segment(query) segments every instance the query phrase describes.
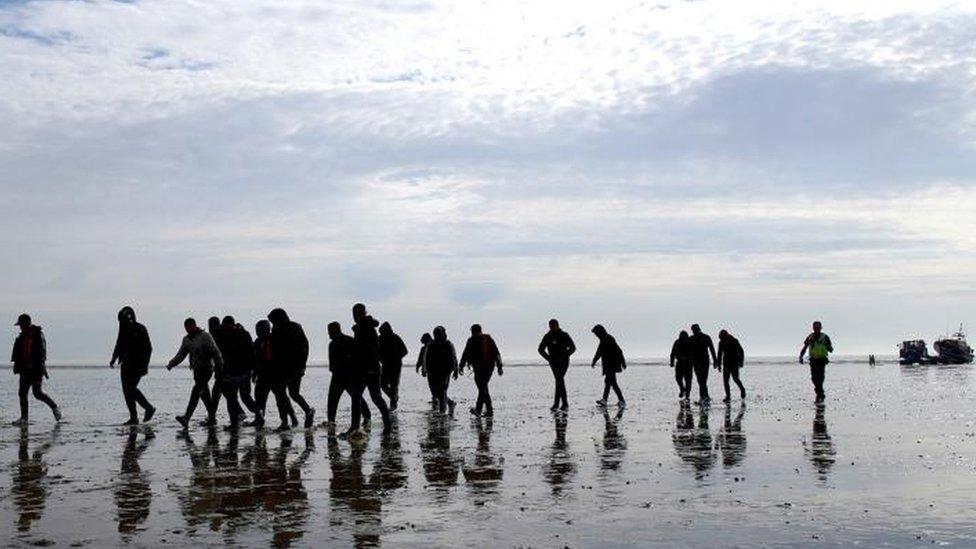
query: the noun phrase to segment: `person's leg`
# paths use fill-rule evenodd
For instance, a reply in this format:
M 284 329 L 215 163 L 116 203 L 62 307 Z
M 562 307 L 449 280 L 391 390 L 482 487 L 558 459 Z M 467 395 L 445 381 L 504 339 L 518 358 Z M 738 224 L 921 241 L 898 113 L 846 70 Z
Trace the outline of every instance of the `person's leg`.
M 555 364 L 550 364 L 551 371 L 553 375 L 554 383 L 554 393 L 552 409 L 554 410 L 558 408 L 560 404 L 560 382 L 558 373 L 558 368 Z
M 46 394 L 43 392 L 42 388 L 43 376 L 37 376 L 32 379 L 32 392 L 34 397 L 38 400 L 44 403 L 56 414 L 57 406 L 55 402 Z
M 612 382 L 612 374 L 604 374 L 604 388 L 602 397 L 601 402 L 605 403 L 608 399 L 611 388 Z
M 811 376 L 814 386 L 817 400 L 823 400 L 825 396 L 823 385 L 825 374 L 825 363 L 816 359 L 811 359 L 810 362 Z
M 726 402 L 730 400 L 730 384 L 729 382 L 732 371 L 732 367 L 728 365 L 725 365 L 722 370 L 723 378 L 723 383 L 725 398 Z
M 242 376 L 238 383 L 238 391 L 240 400 L 247 409 L 254 415 L 263 415 L 263 410 L 257 406 L 256 402 L 252 397 L 252 392 L 251 381 L 249 376 L 246 377 Z
M 359 430 L 361 425 L 362 407 L 358 404 L 363 400 L 362 393 L 365 387 L 357 379 L 349 383 L 346 390 L 350 396 L 351 405 L 351 423 L 349 432 Z
M 294 419 L 294 411 L 290 401 L 284 381 L 276 380 L 270 384 L 272 394 L 276 397 L 276 406 L 278 410 L 281 424 L 279 428 L 290 426 L 289 419 Z
M 21 414 L 20 416 L 21 420 L 26 421 L 28 418 L 29 407 L 28 409 L 28 395 L 31 385 L 29 373 L 21 373 L 19 376 L 19 383 L 18 394 Z
M 220 403 L 221 397 L 225 390 L 222 382 L 223 374 L 219 372 L 215 372 L 214 379 L 214 383 L 207 395 L 201 394 L 201 397 L 207 407 L 211 421 L 215 420 L 216 415 Z M 207 402 L 207 397 L 209 397 L 209 405 Z
M 568 369 L 568 364 L 563 365 L 558 365 L 556 372 L 557 376 L 556 380 L 557 392 L 557 399 L 561 404 L 561 408 L 566 409 L 568 408 L 568 396 L 565 383 L 565 379 Z
M 683 383 L 683 375 L 682 370 L 680 366 L 674 366 L 674 376 L 675 380 L 679 387 L 679 398 L 684 397 L 685 389 Z
M 707 382 L 708 372 L 709 366 L 707 362 L 702 363 L 697 363 L 693 366 L 695 378 L 696 378 L 699 388 L 699 397 L 701 401 L 705 401 L 710 400 Z
M 488 416 L 493 416 L 493 405 L 490 393 L 490 389 L 489 386 L 493 371 L 489 370 L 487 373 L 483 374 L 483 403 L 485 407 L 485 414 Z
M 399 387 L 402 370 L 402 364 L 398 365 L 396 364 L 392 366 L 390 374 L 390 409 L 395 411 L 398 407 L 399 401 Z
M 221 384 L 221 388 L 226 399 L 226 404 L 228 413 L 230 420 L 230 425 L 235 426 L 239 424 L 241 418 L 244 414 L 237 397 L 238 389 L 236 382 L 232 379 L 225 379 Z
M 338 406 L 341 396 L 346 390 L 346 381 L 339 378 L 337 375 L 333 374 L 331 378 L 328 391 L 327 408 L 327 420 L 330 424 L 334 424 L 336 419 Z
M 259 379 L 254 388 L 254 396 L 255 406 L 262 416 L 265 414 L 268 395 L 270 394 L 270 387 L 266 381 Z
M 685 364 L 681 367 L 685 390 L 684 395 L 685 399 L 690 399 L 690 392 L 692 388 L 693 372 L 693 367 L 689 364 Z
M 371 400 L 379 410 L 385 427 L 389 427 L 390 421 L 389 409 L 383 398 L 381 389 L 379 376 L 373 374 L 369 379 L 367 385 Z
M 138 376 L 135 379 L 131 376 L 124 373 L 120 376 L 124 401 L 129 413 L 129 418 L 128 422 L 133 424 L 138 423 L 138 418 L 134 393 L 135 389 L 135 384 L 138 380 Z
M 306 417 L 310 414 L 311 408 L 304 398 L 300 393 L 303 375 L 295 375 L 287 384 L 288 393 L 292 400 L 299 405 Z
M 435 377 L 428 372 L 426 377 L 429 390 L 430 391 L 432 408 L 437 408 L 438 406 L 437 400 L 438 396 L 437 383 Z
M 731 374 L 732 379 L 736 384 L 740 390 L 740 398 L 744 399 L 746 396 L 746 392 L 743 384 L 740 379 L 740 368 L 737 366 L 732 369 Z
M 618 404 L 621 404 L 625 402 L 622 391 L 619 386 L 617 377 L 615 372 L 612 378 L 612 383 L 611 387 L 612 387 L 618 399 Z

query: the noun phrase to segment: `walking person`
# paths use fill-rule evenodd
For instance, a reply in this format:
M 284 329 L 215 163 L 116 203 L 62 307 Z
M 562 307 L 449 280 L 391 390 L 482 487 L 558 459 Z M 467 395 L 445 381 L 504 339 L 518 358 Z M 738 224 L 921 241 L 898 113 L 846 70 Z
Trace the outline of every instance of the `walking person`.
M 384 430 L 390 430 L 391 424 L 389 409 L 382 396 L 380 385 L 379 340 L 376 328 L 379 324 L 372 316 L 368 315 L 365 305 L 360 302 L 353 306 L 352 311 L 354 322 L 353 332 L 354 348 L 354 359 L 358 376 L 354 389 L 353 402 L 362 397 L 363 390 L 368 391 L 370 398 L 381 414 L 384 425 Z M 359 416 L 358 407 L 353 406 L 354 422 L 358 425 Z
M 403 358 L 408 354 L 408 350 L 400 336 L 392 331 L 392 326 L 387 322 L 383 322 L 379 329 L 379 357 L 381 364 L 381 387 L 389 399 L 390 403 L 389 407 L 391 411 L 396 410 L 398 406 L 399 396 L 399 386 L 402 369 Z
M 722 372 L 725 395 L 723 402 L 730 403 L 730 376 L 740 390 L 740 399 L 746 399 L 746 391 L 740 379 L 740 370 L 744 364 L 744 350 L 739 341 L 724 329 L 719 332 L 719 342 L 716 365 L 716 368 Z
M 274 395 L 280 419 L 280 424 L 277 430 L 284 431 L 290 428 L 289 418 L 297 426 L 297 421 L 293 407 L 287 394 L 285 377 L 275 370 L 274 353 L 271 336 L 272 330 L 271 323 L 267 320 L 262 320 L 256 323 L 255 330 L 256 337 L 253 344 L 254 366 L 253 376 L 255 381 L 254 392 L 255 405 L 261 413 L 255 415 L 254 420 L 246 425 L 258 428 L 262 428 L 265 422 L 267 400 L 269 393 Z
M 420 339 L 422 346 L 418 354 L 416 370 L 421 375 L 426 378 L 431 398 L 431 406 L 436 409 L 438 406 L 434 378 L 426 371 L 425 360 L 426 352 L 430 343 L 433 339 L 430 333 L 424 333 Z
M 139 421 L 137 413 L 137 403 L 144 411 L 143 422 L 149 422 L 157 409 L 150 403 L 138 387 L 141 378 L 147 374 L 152 351 L 152 347 L 148 331 L 141 323 L 137 322 L 135 313 L 132 307 L 125 306 L 118 313 L 119 328 L 115 345 L 109 366 L 114 368 L 115 364 L 119 362 L 121 382 L 124 400 L 129 413 L 129 419 L 122 425 L 137 425 Z
M 699 403 L 703 405 L 710 403 L 710 397 L 708 391 L 707 381 L 710 363 L 709 360 L 711 358 L 712 363 L 718 362 L 715 348 L 711 338 L 702 332 L 699 324 L 693 324 L 691 327 L 692 334 L 689 338 L 691 361 L 695 377 L 699 387 Z
M 330 340 L 328 348 L 329 366 L 331 377 L 328 392 L 327 417 L 329 426 L 334 428 L 339 402 L 343 393 L 350 394 L 352 408 L 358 406 L 363 422 L 368 424 L 371 415 L 361 391 L 355 396 L 355 388 L 358 384 L 356 380 L 357 374 L 354 359 L 354 338 L 343 333 L 339 322 L 330 322 L 327 329 Z M 357 431 L 361 425 L 357 424 L 350 427 L 349 432 Z
M 480 416 L 483 408 L 485 417 L 493 417 L 493 407 L 488 385 L 496 367 L 498 371 L 499 376 L 503 375 L 503 366 L 499 351 L 495 342 L 489 334 L 484 334 L 482 328 L 479 324 L 473 324 L 471 328 L 471 336 L 467 341 L 458 366 L 458 371 L 463 373 L 465 365 L 470 365 L 474 373 L 474 377 L 478 393 L 476 404 L 470 411 L 473 415 Z
M 690 396 L 693 372 L 689 335 L 686 331 L 682 330 L 673 344 L 670 357 L 670 365 L 674 370 L 675 379 L 679 387 L 679 399 L 689 400 Z
M 284 377 L 288 394 L 292 401 L 299 405 L 304 414 L 304 427 L 309 428 L 313 426 L 315 410 L 307 402 L 301 394 L 301 383 L 306 370 L 307 361 L 309 353 L 309 342 L 302 327 L 298 322 L 291 321 L 287 313 L 282 308 L 276 308 L 269 313 L 267 317 L 273 326 L 271 335 L 275 370 Z
M 565 377 L 568 370 L 571 355 L 576 351 L 576 347 L 571 337 L 565 332 L 560 329 L 558 320 L 552 318 L 549 322 L 549 330 L 543 337 L 538 348 L 538 352 L 549 364 L 555 380 L 555 388 L 554 403 L 550 410 L 568 410 L 568 400 L 565 382 Z
M 437 404 L 437 409 L 442 413 L 454 414 L 455 402 L 448 397 L 448 390 L 451 378 L 458 379 L 458 361 L 455 348 L 452 342 L 448 339 L 445 328 L 438 325 L 433 331 L 433 338 L 425 353 L 424 360 L 425 367 L 429 376 L 434 378 L 434 388 Z
M 11 360 L 13 364 L 13 372 L 19 376 L 18 394 L 20 407 L 20 418 L 14 421 L 12 425 L 26 426 L 28 422 L 28 391 L 32 392 L 34 397 L 48 406 L 51 410 L 56 422 L 61 420 L 62 414 L 58 406 L 42 389 L 43 379 L 49 377 L 46 367 L 47 350 L 46 343 L 42 328 L 33 324 L 30 316 L 25 313 L 19 316 L 15 325 L 20 328 L 20 333 L 16 338 L 12 349 Z
M 825 378 L 825 369 L 829 361 L 829 353 L 834 352 L 830 337 L 822 331 L 822 325 L 820 321 L 815 321 L 812 326 L 813 332 L 806 337 L 799 356 L 799 363 L 803 364 L 805 354 L 809 349 L 809 363 L 812 381 L 815 388 L 816 402 L 821 404 L 825 399 L 825 394 L 823 386 Z
M 224 360 L 224 365 L 220 382 L 231 419 L 230 427 L 236 428 L 245 416 L 241 403 L 256 417 L 252 424 L 263 425 L 262 411 L 257 405 L 251 394 L 251 379 L 253 375 L 255 358 L 253 341 L 248 331 L 231 316 L 226 316 L 221 320 L 220 337 L 216 339 Z
M 592 332 L 599 340 L 599 344 L 591 364 L 591 368 L 595 366 L 598 360 L 602 362 L 602 373 L 604 377 L 604 390 L 602 399 L 597 401 L 597 406 L 606 407 L 611 388 L 618 398 L 618 407 L 622 408 L 626 407 L 626 403 L 616 378 L 617 374 L 626 369 L 626 362 L 622 351 L 614 337 L 610 335 L 602 325 L 597 324 L 592 328 Z
M 188 427 L 189 421 L 195 410 L 199 400 L 203 400 L 204 405 L 208 413 L 208 419 L 204 422 L 205 426 L 216 426 L 215 414 L 217 409 L 212 400 L 209 382 L 213 375 L 215 370 L 219 371 L 223 365 L 223 358 L 212 336 L 197 326 L 195 319 L 188 318 L 183 322 L 186 334 L 176 355 L 167 363 L 167 370 L 171 370 L 189 356 L 189 364 L 193 374 L 194 382 L 185 414 L 175 418 L 184 428 Z

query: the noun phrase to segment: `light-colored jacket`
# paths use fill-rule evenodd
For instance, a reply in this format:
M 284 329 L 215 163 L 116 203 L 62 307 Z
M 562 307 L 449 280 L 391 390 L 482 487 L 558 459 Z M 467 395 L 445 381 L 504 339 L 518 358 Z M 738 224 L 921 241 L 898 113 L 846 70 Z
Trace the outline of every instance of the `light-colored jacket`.
M 184 337 L 180 348 L 176 355 L 169 363 L 167 367 L 171 368 L 177 366 L 189 355 L 190 368 L 194 370 L 212 368 L 220 370 L 223 366 L 223 358 L 212 336 L 206 332 L 201 330 L 193 334 L 189 334 Z

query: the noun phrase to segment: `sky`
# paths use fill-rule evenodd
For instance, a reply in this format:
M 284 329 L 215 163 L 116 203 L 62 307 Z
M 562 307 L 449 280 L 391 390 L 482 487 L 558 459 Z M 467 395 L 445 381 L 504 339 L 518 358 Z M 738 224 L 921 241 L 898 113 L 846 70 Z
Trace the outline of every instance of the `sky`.
M 120 306 L 131 304 L 152 335 L 157 363 L 175 353 L 186 316 L 232 315 L 248 326 L 281 305 L 310 333 L 313 359 L 325 358 L 327 321 L 350 323 L 350 305 L 363 300 L 377 319 L 389 320 L 415 353 L 420 334 L 441 323 L 460 346 L 471 323 L 480 322 L 509 358 L 531 358 L 550 317 L 558 317 L 586 355 L 596 348 L 591 326 L 602 322 L 632 357 L 666 357 L 677 331 L 696 321 L 713 334 L 727 327 L 752 355 L 794 355 L 813 320 L 821 319 L 840 354 L 892 354 L 902 338 L 933 338 L 976 319 L 976 3 L 941 1 L 485 1 L 240 2 L 236 1 L 0 1 L 0 317 L 8 317 L 11 342 L 17 313 L 30 312 L 47 333 L 51 363 L 108 362 Z

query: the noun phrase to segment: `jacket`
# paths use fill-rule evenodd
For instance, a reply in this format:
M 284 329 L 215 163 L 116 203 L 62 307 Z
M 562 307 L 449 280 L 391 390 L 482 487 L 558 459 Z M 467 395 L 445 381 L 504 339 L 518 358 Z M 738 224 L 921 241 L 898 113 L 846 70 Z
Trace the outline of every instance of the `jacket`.
M 188 355 L 191 370 L 221 369 L 223 365 L 223 357 L 212 336 L 199 328 L 195 333 L 186 335 L 183 339 L 179 350 L 172 360 L 168 363 L 167 367 L 172 368 L 180 364 Z
M 306 368 L 309 351 L 309 345 L 308 340 L 301 325 L 289 320 L 290 321 L 274 324 L 271 337 L 273 350 L 274 366 L 277 375 L 282 375 L 287 377 L 304 374 Z
M 152 346 L 148 332 L 143 324 L 136 322 L 121 324 L 119 330 L 111 361 L 119 361 L 122 373 L 146 376 L 152 352 Z
M 359 372 L 363 375 L 377 374 L 380 369 L 379 358 L 379 347 L 378 334 L 376 329 L 379 323 L 370 316 L 365 316 L 353 326 L 354 350 L 354 359 L 357 365 Z
M 551 364 L 558 365 L 568 365 L 570 356 L 576 351 L 576 347 L 571 337 L 565 332 L 561 330 L 549 330 L 543 337 L 538 348 L 538 353 Z
M 614 337 L 605 334 L 604 337 L 600 338 L 600 342 L 593 360 L 594 364 L 597 360 L 601 361 L 603 375 L 620 372 L 626 367 L 625 359 L 622 350 L 616 342 Z
M 14 373 L 20 374 L 33 373 L 47 377 L 46 364 L 46 341 L 41 327 L 31 325 L 26 332 L 21 332 L 16 338 L 12 349 L 11 360 L 13 364 Z
M 501 365 L 500 353 L 495 342 L 491 336 L 487 334 L 482 334 L 475 336 L 471 336 L 467 341 L 459 363 L 459 370 L 463 371 L 465 365 L 469 365 L 476 371 L 492 370 L 497 365 Z

